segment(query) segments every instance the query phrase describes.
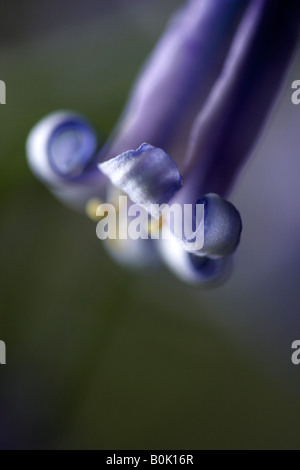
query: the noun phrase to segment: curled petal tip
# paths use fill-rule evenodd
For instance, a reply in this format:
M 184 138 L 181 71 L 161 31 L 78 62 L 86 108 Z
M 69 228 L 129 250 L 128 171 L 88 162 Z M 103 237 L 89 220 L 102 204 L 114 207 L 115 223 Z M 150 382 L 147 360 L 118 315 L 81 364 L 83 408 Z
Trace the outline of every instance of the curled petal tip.
M 97 146 L 96 134 L 88 121 L 79 114 L 69 111 L 61 111 L 50 114 L 40 121 L 31 131 L 28 137 L 26 145 L 27 160 L 32 171 L 38 179 L 42 181 L 59 200 L 73 209 L 84 212 L 87 203 L 91 198 L 98 197 L 102 198 L 106 195 L 107 185 L 106 178 L 101 174 L 95 162 Z
M 121 154 L 118 156 L 100 164 L 99 167 L 102 173 L 106 175 L 114 185 L 127 194 L 134 203 L 144 205 L 149 212 L 154 209 L 150 205 L 157 204 L 163 204 L 168 202 L 182 186 L 182 178 L 174 161 L 163 150 L 144 143 L 136 150 L 130 150 Z
M 167 240 L 161 240 L 159 243 L 159 248 L 162 259 L 173 273 L 180 279 L 189 284 L 200 286 L 214 286 L 223 282 L 228 278 L 232 270 L 232 257 L 228 256 L 218 259 L 214 259 L 204 256 L 198 256 L 192 253 L 185 251 L 179 241 L 174 238 Z
M 62 111 L 48 115 L 35 126 L 30 133 L 26 144 L 27 158 L 30 167 L 37 177 L 46 183 L 54 185 L 59 183 L 64 180 L 69 180 L 80 176 L 94 157 L 97 147 L 97 139 L 94 131 L 88 122 L 80 115 L 72 112 Z
M 199 254 L 206 256 L 221 257 L 227 256 L 234 252 L 239 243 L 242 229 L 242 221 L 239 213 L 232 203 L 213 193 L 208 193 L 198 202 L 204 204 L 204 244 Z
M 239 243 L 242 229 L 242 221 L 239 213 L 233 204 L 214 193 L 205 194 L 196 204 L 186 203 L 180 203 L 181 193 L 178 196 L 181 208 L 183 205 L 183 229 L 180 230 L 181 221 L 177 222 L 173 226 L 169 224 L 173 236 L 177 238 L 184 250 L 197 256 L 207 256 L 217 258 L 227 256 L 234 252 Z M 189 212 L 189 218 L 185 208 L 192 208 Z M 175 196 L 174 201 L 178 198 Z M 191 195 L 190 200 L 193 199 Z

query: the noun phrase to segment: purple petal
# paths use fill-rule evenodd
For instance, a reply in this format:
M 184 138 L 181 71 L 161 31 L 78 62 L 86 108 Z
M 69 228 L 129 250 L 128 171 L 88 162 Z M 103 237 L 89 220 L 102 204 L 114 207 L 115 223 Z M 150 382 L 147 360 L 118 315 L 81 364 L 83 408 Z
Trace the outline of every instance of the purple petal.
M 253 0 L 238 31 L 222 73 L 211 93 L 206 104 L 196 120 L 191 136 L 185 171 L 183 175 L 187 184 L 181 195 L 182 201 L 197 200 L 203 193 L 214 192 L 223 195 L 228 192 L 239 168 L 247 156 L 260 132 L 281 84 L 299 36 L 299 6 L 296 1 L 290 0 L 281 1 L 275 0 Z
M 101 159 L 106 160 L 122 153 L 129 149 L 136 148 L 146 141 L 159 148 L 163 148 L 177 163 L 182 160 L 187 144 L 191 126 L 221 70 L 232 39 L 242 15 L 249 3 L 249 0 L 191 0 L 177 13 L 154 50 L 133 89 L 129 103 L 111 139 L 101 152 Z

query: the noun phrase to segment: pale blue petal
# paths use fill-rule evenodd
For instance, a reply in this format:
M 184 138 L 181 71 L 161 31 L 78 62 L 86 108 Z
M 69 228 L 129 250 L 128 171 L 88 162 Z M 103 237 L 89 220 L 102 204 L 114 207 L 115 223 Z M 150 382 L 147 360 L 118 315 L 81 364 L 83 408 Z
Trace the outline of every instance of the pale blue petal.
M 99 165 L 101 172 L 109 178 L 112 184 L 128 195 L 133 203 L 144 205 L 150 213 L 152 204 L 162 204 L 167 203 L 182 186 L 182 179 L 177 167 L 173 160 L 163 150 L 144 143 L 136 150 L 130 150 Z

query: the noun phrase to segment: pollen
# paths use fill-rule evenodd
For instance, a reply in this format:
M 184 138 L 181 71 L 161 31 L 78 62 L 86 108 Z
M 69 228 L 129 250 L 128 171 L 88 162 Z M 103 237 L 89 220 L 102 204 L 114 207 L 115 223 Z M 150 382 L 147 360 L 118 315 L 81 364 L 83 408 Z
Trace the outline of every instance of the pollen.
M 94 221 L 98 221 L 102 218 L 101 216 L 97 216 L 96 214 L 98 206 L 102 204 L 104 202 L 98 198 L 91 198 L 86 204 L 85 211 L 87 215 L 90 219 Z
M 152 238 L 157 238 L 158 235 L 164 223 L 164 217 L 162 213 L 158 218 L 151 217 L 150 221 L 148 223 L 148 233 L 151 239 Z

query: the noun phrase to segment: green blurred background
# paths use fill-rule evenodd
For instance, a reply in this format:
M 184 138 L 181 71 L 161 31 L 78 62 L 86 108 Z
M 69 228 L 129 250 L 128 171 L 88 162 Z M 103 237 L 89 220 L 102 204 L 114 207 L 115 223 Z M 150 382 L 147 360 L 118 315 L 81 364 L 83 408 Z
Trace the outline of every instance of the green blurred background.
M 300 141 L 298 133 L 300 110 L 290 103 L 290 82 L 300 77 L 300 61 L 296 59 L 273 117 L 252 159 L 241 176 L 232 197 L 244 219 L 244 233 L 234 272 L 227 284 L 215 290 L 203 291 L 182 284 L 163 268 L 153 272 L 130 272 L 114 264 L 96 237 L 95 227 L 89 220 L 62 207 L 31 174 L 26 164 L 24 146 L 30 128 L 44 115 L 56 109 L 74 109 L 87 116 L 105 140 L 119 116 L 137 71 L 162 31 L 169 15 L 181 1 L 162 0 L 66 1 L 62 3 L 31 0 L 21 5 L 15 1 L 1 2 L 0 77 L 7 85 L 7 104 L 0 107 L 0 235 L 1 270 L 0 338 L 7 344 L 7 366 L 0 366 L 0 445 L 2 449 L 19 448 L 125 449 L 300 448 L 299 429 L 300 368 L 291 364 L 291 342 L 300 337 L 299 173 L 298 152 Z

